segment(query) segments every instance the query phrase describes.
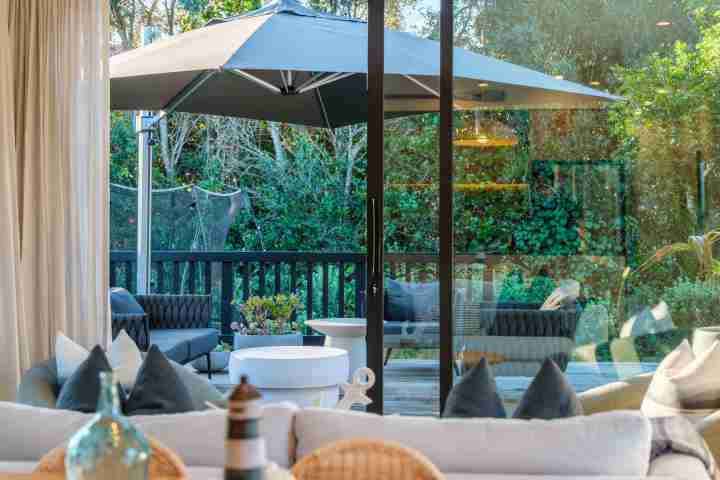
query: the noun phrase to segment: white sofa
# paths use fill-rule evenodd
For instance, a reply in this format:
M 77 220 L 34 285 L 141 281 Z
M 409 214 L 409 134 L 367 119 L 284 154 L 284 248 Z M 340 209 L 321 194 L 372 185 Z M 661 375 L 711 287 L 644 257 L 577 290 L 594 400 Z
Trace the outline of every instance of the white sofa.
M 701 462 L 692 457 L 678 454 L 667 454 L 650 462 L 651 427 L 647 419 L 637 412 L 614 412 L 551 422 L 537 421 L 481 419 L 441 419 L 421 417 L 379 416 L 364 413 L 322 409 L 299 409 L 290 403 L 266 405 L 262 427 L 270 460 L 284 467 L 290 467 L 294 460 L 322 445 L 343 438 L 379 438 L 393 440 L 422 452 L 451 480 L 629 480 L 648 479 L 709 480 Z M 91 416 L 84 414 L 0 402 L 0 471 L 29 472 L 45 452 L 62 443 Z M 177 452 L 188 465 L 193 480 L 221 479 L 224 460 L 225 411 L 212 410 L 185 414 L 132 417 L 140 428 Z

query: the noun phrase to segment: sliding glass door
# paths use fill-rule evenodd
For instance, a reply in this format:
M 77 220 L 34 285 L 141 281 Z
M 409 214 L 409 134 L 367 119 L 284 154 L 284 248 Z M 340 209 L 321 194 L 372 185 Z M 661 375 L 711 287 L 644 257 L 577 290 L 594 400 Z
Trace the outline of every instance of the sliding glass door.
M 712 246 L 717 225 L 714 164 L 718 149 L 715 95 L 717 63 L 710 46 L 717 44 L 715 12 L 668 0 L 657 2 L 517 2 L 494 0 L 467 2 L 456 0 L 405 8 L 389 4 L 383 15 L 370 16 L 370 99 L 368 170 L 369 200 L 369 227 L 380 246 L 371 250 L 368 302 L 369 365 L 381 372 L 375 402 L 383 400 L 386 413 L 436 414 L 456 378 L 483 360 L 490 364 L 510 413 L 543 364 L 552 362 L 578 392 L 652 370 L 683 340 L 698 335 L 697 329 L 713 324 L 718 284 Z M 419 63 L 435 73 L 392 70 L 398 55 L 405 55 L 407 66 L 419 60 L 394 42 L 393 30 L 403 30 L 440 42 L 435 49 L 424 50 Z M 384 36 L 373 22 L 385 22 L 384 65 L 371 61 Z M 379 95 L 373 86 L 381 88 L 384 108 L 378 109 Z

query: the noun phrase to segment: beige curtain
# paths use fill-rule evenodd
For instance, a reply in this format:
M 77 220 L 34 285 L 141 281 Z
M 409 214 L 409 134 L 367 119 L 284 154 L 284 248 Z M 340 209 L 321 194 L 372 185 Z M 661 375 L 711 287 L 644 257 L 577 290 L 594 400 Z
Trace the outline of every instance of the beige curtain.
M 21 316 L 18 285 L 19 236 L 16 158 L 15 146 L 13 85 L 12 64 L 8 26 L 9 14 L 9 3 L 0 1 L 0 350 L 5 358 L 0 361 L 0 400 L 13 398 L 16 384 L 20 371 L 21 365 L 27 363 L 27 358 L 21 358 L 18 320 Z
M 108 253 L 108 151 L 109 91 L 107 53 L 109 36 L 107 2 L 95 0 L 9 0 L 9 9 L 0 31 L 7 25 L 8 42 L 0 42 L 0 51 L 9 47 L 10 68 L 0 74 L 11 77 L 10 101 L 2 104 L 14 107 L 7 116 L 15 128 L 1 128 L 0 135 L 14 135 L 14 153 L 8 149 L 8 173 L 15 178 L 2 178 L 12 185 L 0 194 L 1 207 L 17 211 L 16 220 L 0 233 L 0 243 L 15 241 L 14 257 L 6 260 L 16 266 L 14 288 L 16 292 L 14 310 L 1 304 L 0 324 L 11 323 L 11 328 L 2 324 L 3 333 L 11 331 L 17 345 L 10 358 L 21 370 L 51 355 L 56 332 L 60 330 L 84 345 L 104 344 L 109 335 L 109 321 L 107 313 Z M 18 380 L 16 375 L 0 380 L 11 385 Z

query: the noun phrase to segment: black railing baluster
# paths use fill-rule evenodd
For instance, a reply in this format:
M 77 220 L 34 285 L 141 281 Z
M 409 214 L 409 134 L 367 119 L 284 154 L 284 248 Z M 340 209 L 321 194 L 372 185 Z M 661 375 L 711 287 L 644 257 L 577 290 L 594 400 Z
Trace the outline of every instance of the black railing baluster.
M 176 260 L 173 262 L 172 279 L 172 294 L 181 294 L 181 281 L 180 266 L 180 262 Z
M 249 261 L 245 261 L 242 268 L 243 286 L 243 301 L 245 301 L 250 297 L 251 293 L 251 283 L 250 285 L 251 277 L 251 265 Z
M 129 261 L 125 263 L 125 288 L 130 292 L 136 293 L 135 285 L 136 281 L 134 267 L 134 263 Z
M 116 271 L 117 267 L 117 263 L 111 261 L 110 264 L 109 277 L 110 287 L 113 287 L 117 286 L 117 273 Z
M 274 293 L 277 295 L 282 292 L 281 273 L 282 263 L 278 261 L 274 266 Z
M 205 295 L 211 295 L 212 291 L 212 264 L 209 260 L 204 263 L 204 291 Z
M 310 259 L 306 264 L 307 265 L 306 276 L 306 319 L 313 319 L 313 274 L 314 264 Z
M 258 290 L 259 296 L 265 296 L 266 288 L 266 273 L 265 262 L 261 260 L 259 264 L 259 288 Z
M 195 294 L 196 290 L 195 288 L 196 282 L 196 261 L 190 261 L 188 271 L 188 290 L 190 294 Z
M 157 287 L 156 291 L 161 294 L 165 293 L 164 262 L 160 261 L 155 262 L 157 269 L 156 268 L 157 274 Z
M 322 262 L 322 283 L 323 281 L 322 290 L 322 314 L 325 319 L 329 316 L 329 267 L 328 262 Z
M 290 265 L 291 277 L 290 292 L 292 293 L 296 293 L 297 291 L 297 284 L 298 280 L 297 275 L 297 266 L 296 262 L 292 261 Z
M 233 266 L 232 261 L 223 261 L 222 266 L 221 295 L 221 322 L 223 334 L 228 335 L 232 333 L 230 326 L 233 320 L 233 308 L 232 304 L 234 292 L 234 284 Z
M 343 262 L 339 262 L 338 279 L 338 317 L 345 317 L 345 265 Z
M 360 318 L 364 316 L 365 309 L 363 304 L 364 300 L 365 282 L 366 282 L 364 273 L 365 269 L 365 262 L 356 262 L 354 268 L 354 275 L 355 307 L 355 316 Z

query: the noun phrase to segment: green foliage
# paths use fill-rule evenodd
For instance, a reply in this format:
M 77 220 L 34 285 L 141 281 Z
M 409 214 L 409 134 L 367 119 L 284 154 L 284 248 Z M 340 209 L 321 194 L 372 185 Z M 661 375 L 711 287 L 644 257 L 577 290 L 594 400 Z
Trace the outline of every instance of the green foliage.
M 665 290 L 662 295 L 663 300 L 670 306 L 671 315 L 675 324 L 683 328 L 693 328 L 717 325 L 720 312 L 720 284 L 715 280 L 698 281 L 682 278 L 677 280 L 673 286 Z
M 240 310 L 245 320 L 243 324 L 233 323 L 232 329 L 246 335 L 279 335 L 298 332 L 298 325 L 290 320 L 300 303 L 299 298 L 294 294 L 287 295 L 279 294 L 278 295 L 262 297 L 253 295 L 241 304 Z

